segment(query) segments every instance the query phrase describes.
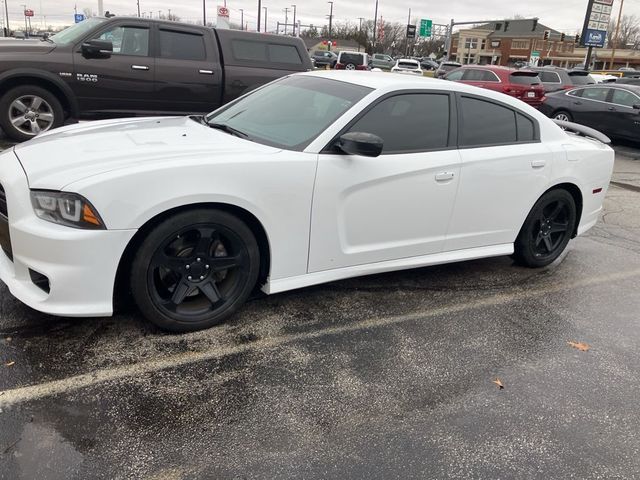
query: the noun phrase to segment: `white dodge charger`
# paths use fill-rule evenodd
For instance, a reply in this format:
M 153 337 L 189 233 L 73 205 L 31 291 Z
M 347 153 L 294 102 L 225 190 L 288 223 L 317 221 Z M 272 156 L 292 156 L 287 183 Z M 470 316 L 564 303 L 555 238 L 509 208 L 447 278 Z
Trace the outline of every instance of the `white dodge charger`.
M 571 240 L 596 224 L 612 172 L 614 154 L 597 132 L 566 124 L 581 135 L 570 133 L 518 99 L 454 82 L 366 72 L 320 72 L 294 75 L 277 80 L 203 117 L 128 119 L 76 125 L 49 132 L 0 155 L 0 276 L 15 297 L 39 311 L 63 316 L 103 316 L 112 314 L 117 296 L 131 294 L 142 313 L 161 328 L 185 332 L 217 325 L 236 311 L 256 287 L 270 294 L 349 277 L 492 256 L 513 255 L 520 264 L 538 268 L 554 262 Z

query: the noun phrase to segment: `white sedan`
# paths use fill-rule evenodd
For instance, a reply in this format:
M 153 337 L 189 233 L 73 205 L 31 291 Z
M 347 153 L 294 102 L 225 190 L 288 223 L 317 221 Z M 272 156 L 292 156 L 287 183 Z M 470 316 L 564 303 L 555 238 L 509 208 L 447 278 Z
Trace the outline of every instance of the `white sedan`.
M 391 72 L 395 73 L 410 74 L 422 76 L 423 74 L 420 64 L 417 60 L 411 59 L 400 59 L 396 61 L 395 66 L 391 68 Z
M 45 133 L 0 155 L 0 276 L 15 297 L 39 311 L 64 316 L 111 316 L 115 300 L 130 293 L 143 314 L 160 327 L 174 331 L 189 331 L 217 325 L 237 310 L 256 287 L 270 294 L 356 276 L 494 256 L 513 255 L 520 264 L 538 268 L 554 262 L 574 236 L 584 233 L 597 222 L 612 172 L 614 152 L 601 141 L 569 133 L 534 109 L 509 96 L 457 83 L 416 77 L 358 72 L 316 72 L 289 76 L 262 87 L 204 117 L 180 117 L 113 120 L 70 126 Z

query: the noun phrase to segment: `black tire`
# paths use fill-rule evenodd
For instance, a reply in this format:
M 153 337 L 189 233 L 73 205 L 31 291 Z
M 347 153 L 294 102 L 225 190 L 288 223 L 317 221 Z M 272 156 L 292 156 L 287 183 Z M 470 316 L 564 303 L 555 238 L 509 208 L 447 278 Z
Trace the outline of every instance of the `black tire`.
M 64 122 L 64 110 L 61 103 L 56 96 L 49 91 L 41 87 L 34 85 L 24 85 L 9 90 L 0 100 L 0 125 L 7 136 L 16 141 L 26 141 L 35 137 L 37 133 L 29 133 L 24 131 L 30 128 L 25 125 L 31 121 L 26 119 L 26 115 L 37 114 L 38 116 L 46 114 L 48 119 L 50 114 L 53 118 L 51 121 L 37 118 L 34 119 L 41 129 L 41 131 L 45 131 L 60 127 Z M 12 123 L 11 117 L 16 117 L 18 113 L 12 106 L 14 102 L 22 98 L 30 98 L 34 96 L 43 100 L 38 111 L 25 113 L 25 124 L 19 128 Z M 32 105 L 26 105 L 28 108 Z M 48 124 L 45 129 L 45 123 Z
M 259 247 L 251 230 L 238 218 L 226 212 L 213 209 L 196 209 L 175 214 L 156 226 L 142 242 L 133 260 L 130 281 L 133 297 L 139 309 L 147 319 L 162 329 L 174 332 L 186 332 L 204 329 L 221 323 L 237 311 L 250 295 L 257 281 L 260 263 Z
M 518 264 L 533 268 L 539 268 L 544 267 L 552 263 L 562 254 L 572 237 L 574 232 L 576 219 L 576 206 L 572 195 L 564 189 L 555 189 L 544 194 L 533 207 L 520 231 L 515 243 L 514 257 Z
M 569 112 L 565 110 L 559 110 L 555 112 L 554 112 L 552 116 L 552 119 L 559 119 L 556 117 L 562 116 L 566 116 L 566 120 L 563 121 L 566 121 L 573 122 L 573 118 L 570 112 Z
M 356 70 L 356 65 L 352 63 L 349 63 L 345 65 L 345 69 L 348 70 Z

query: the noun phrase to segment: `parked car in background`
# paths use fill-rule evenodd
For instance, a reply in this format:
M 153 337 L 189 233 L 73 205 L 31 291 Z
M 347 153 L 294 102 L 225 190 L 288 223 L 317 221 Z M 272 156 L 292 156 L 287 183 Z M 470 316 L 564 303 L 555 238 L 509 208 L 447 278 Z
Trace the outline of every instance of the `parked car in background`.
M 434 77 L 438 78 L 442 78 L 449 72 L 458 68 L 462 66 L 460 63 L 451 61 L 443 61 L 439 66 Z
M 500 92 L 517 98 L 535 107 L 539 106 L 543 101 L 545 94 L 545 89 L 537 73 L 533 71 L 521 69 L 521 70 L 500 66 L 484 65 L 465 65 L 451 72 L 445 76 L 446 80 L 456 81 Z
M 640 141 L 640 86 L 620 84 L 606 84 L 582 87 L 563 92 L 557 92 L 548 95 L 540 109 L 545 114 L 551 118 L 564 121 L 575 122 L 598 130 L 613 138 L 619 138 L 637 142 Z
M 615 83 L 621 85 L 640 85 L 640 76 L 636 77 L 626 77 L 618 79 L 617 79 Z
M 568 70 L 560 67 L 547 66 L 543 67 L 532 67 L 527 69 L 537 73 L 547 93 L 555 91 L 570 89 L 577 85 L 583 85 L 596 83 L 594 79 L 590 77 L 589 72 L 582 70 Z
M 398 59 L 395 64 L 391 70 L 391 72 L 395 73 L 408 74 L 412 74 L 422 76 L 423 72 L 418 61 L 413 59 Z
M 312 64 L 302 39 L 294 37 L 252 33 L 238 30 L 206 28 L 195 25 L 133 17 L 118 17 L 110 18 L 92 17 L 44 40 L 8 40 L 0 43 L 0 125 L 7 135 L 16 140 L 27 140 L 42 132 L 62 125 L 67 118 L 76 119 L 141 115 L 166 115 L 206 113 L 261 85 L 288 74 L 312 69 Z
M 329 68 L 333 69 L 337 63 L 338 55 L 332 51 L 322 50 L 314 50 L 311 57 L 315 62 L 315 66 L 318 68 L 324 68 L 328 66 Z
M 384 54 L 374 54 L 369 58 L 371 58 L 370 65 L 373 68 L 379 68 L 384 70 L 388 70 L 392 68 L 396 63 L 392 57 L 388 55 Z
M 420 65 L 423 70 L 430 71 L 434 71 L 438 69 L 440 65 L 438 62 L 429 58 L 425 57 L 425 58 L 420 59 Z
M 481 258 L 512 255 L 523 267 L 542 268 L 556 261 L 574 237 L 584 234 L 598 222 L 613 169 L 614 151 L 605 144 L 568 133 L 539 112 L 508 96 L 451 82 L 382 73 L 318 71 L 284 77 L 206 116 L 116 120 L 63 127 L 3 153 L 0 162 L 0 277 L 14 296 L 37 310 L 60 316 L 112 316 L 115 302 L 130 291 L 143 316 L 163 329 L 180 332 L 199 330 L 219 324 L 234 314 L 257 288 L 271 294 L 357 276 Z
M 607 83 L 612 83 L 617 81 L 618 77 L 611 75 L 600 74 L 590 73 L 590 77 L 594 80 L 596 84 Z
M 334 69 L 341 70 L 369 70 L 369 58 L 367 54 L 362 52 L 352 51 L 341 51 L 338 55 L 337 62 Z

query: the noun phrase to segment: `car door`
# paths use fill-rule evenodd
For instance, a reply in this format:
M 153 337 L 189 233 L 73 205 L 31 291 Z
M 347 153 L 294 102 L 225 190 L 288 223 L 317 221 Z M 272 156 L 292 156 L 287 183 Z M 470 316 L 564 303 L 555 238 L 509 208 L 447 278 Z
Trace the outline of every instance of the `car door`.
M 580 98 L 573 101 L 573 107 L 571 112 L 575 122 L 597 129 L 604 132 L 609 131 L 610 128 L 606 121 L 606 115 L 609 106 L 607 102 L 607 98 L 609 94 L 609 88 L 603 87 L 590 87 L 582 89 L 582 93 Z
M 312 211 L 309 272 L 313 272 L 436 253 L 441 251 L 455 200 L 460 170 L 460 156 L 455 148 L 454 107 L 454 96 L 445 92 L 427 92 L 422 91 L 397 94 L 383 98 L 357 117 L 343 132 L 363 132 L 375 134 L 384 140 L 383 153 L 377 158 L 342 154 L 335 150 L 320 153 Z
M 160 24 L 157 31 L 158 45 L 156 64 L 156 76 L 155 89 L 157 101 L 156 110 L 182 114 L 210 112 L 222 104 L 222 69 L 216 42 L 213 33 L 206 34 L 200 29 Z
M 80 108 L 82 112 L 115 113 L 127 113 L 154 110 L 155 97 L 154 93 L 155 71 L 154 59 L 152 55 L 153 38 L 149 23 L 132 20 L 123 20 L 122 22 L 112 23 L 96 34 L 84 39 L 83 42 L 92 39 L 113 42 L 113 54 L 108 58 L 86 58 L 82 52 L 82 42 L 74 48 L 74 90 L 77 96 Z
M 459 131 L 458 135 L 462 165 L 461 178 L 456 202 L 444 249 L 450 251 L 513 243 L 527 215 L 539 196 L 549 183 L 552 167 L 549 150 L 539 140 L 539 128 L 535 120 L 522 112 L 504 104 L 468 94 L 458 95 Z
M 614 136 L 627 138 L 637 140 L 640 136 L 640 109 L 636 108 L 640 106 L 640 97 L 633 92 L 620 88 L 611 88 L 610 96 L 608 99 L 609 104 L 606 115 L 607 119 L 607 123 L 611 126 L 611 131 Z

